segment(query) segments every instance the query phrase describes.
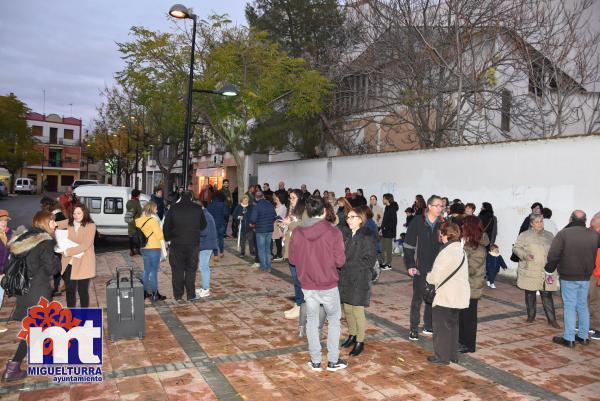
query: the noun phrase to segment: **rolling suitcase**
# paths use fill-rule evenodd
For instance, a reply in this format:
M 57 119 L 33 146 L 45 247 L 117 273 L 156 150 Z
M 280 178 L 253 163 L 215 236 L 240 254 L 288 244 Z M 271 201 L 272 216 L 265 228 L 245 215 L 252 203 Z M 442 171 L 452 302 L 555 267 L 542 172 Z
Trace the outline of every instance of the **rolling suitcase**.
M 111 341 L 123 338 L 134 337 L 143 338 L 145 333 L 144 289 L 142 281 L 139 277 L 134 277 L 134 272 L 132 267 L 116 268 L 116 279 L 112 279 L 107 282 L 106 293 L 107 304 L 108 334 Z M 123 276 L 123 272 L 128 273 Z

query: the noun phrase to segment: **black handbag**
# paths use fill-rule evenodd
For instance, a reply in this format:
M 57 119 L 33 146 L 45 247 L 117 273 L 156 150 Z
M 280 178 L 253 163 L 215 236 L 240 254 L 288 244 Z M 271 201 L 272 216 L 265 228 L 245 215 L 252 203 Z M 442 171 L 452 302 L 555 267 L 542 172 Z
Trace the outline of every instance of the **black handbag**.
M 137 247 L 142 248 L 143 248 L 147 245 L 148 239 L 153 233 L 152 231 L 148 237 L 146 237 L 141 229 L 143 228 L 150 219 L 149 219 L 144 222 L 141 227 L 137 228 L 137 226 L 133 236 L 134 243 Z
M 435 285 L 428 283 L 426 283 L 425 289 L 423 294 L 423 298 L 424 302 L 428 304 L 432 304 L 434 300 L 436 293 L 436 289 Z M 458 272 L 464 263 L 466 256 L 463 252 L 463 258 L 459 266 L 436 288 L 439 289 L 442 286 L 451 278 Z
M 17 256 L 11 255 L 11 256 L 5 269 L 5 274 L 0 283 L 0 285 L 6 292 L 9 296 L 16 295 L 26 295 L 29 293 L 30 283 L 30 278 L 28 272 L 26 260 L 26 256 Z

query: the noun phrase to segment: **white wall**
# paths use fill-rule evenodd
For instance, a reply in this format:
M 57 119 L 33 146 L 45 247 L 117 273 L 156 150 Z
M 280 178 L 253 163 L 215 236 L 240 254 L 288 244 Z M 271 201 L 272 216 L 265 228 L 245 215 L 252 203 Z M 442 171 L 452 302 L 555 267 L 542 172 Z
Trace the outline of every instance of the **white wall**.
M 592 136 L 462 147 L 305 160 L 260 164 L 258 169 L 259 181 L 273 183 L 284 180 L 287 187 L 299 188 L 301 184 L 307 184 L 309 190 L 332 190 L 340 197 L 346 187 L 363 189 L 366 197 L 375 193 L 380 200 L 382 194 L 388 192 L 393 194 L 400 207 L 399 222 L 405 222 L 403 210 L 413 204 L 415 194 L 422 194 L 426 198 L 433 193 L 450 198 L 459 198 L 464 202 L 475 202 L 479 210 L 483 201 L 491 202 L 499 222 L 498 243 L 507 263 L 522 220 L 530 213 L 530 205 L 537 200 L 554 211 L 553 219 L 560 228 L 566 225 L 570 214 L 576 208 L 583 209 L 588 215 L 588 219 L 600 209 L 600 171 L 597 166 L 600 155 L 600 136 Z M 403 231 L 403 227 L 399 227 L 399 233 Z

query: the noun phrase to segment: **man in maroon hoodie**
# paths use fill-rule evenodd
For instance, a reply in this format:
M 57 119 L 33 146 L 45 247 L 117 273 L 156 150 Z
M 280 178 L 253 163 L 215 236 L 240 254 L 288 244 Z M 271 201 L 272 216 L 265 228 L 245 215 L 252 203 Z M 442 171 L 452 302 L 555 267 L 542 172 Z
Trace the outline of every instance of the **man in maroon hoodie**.
M 341 268 L 345 263 L 345 250 L 341 232 L 325 219 L 326 213 L 324 201 L 321 197 L 311 197 L 306 201 L 306 211 L 309 218 L 293 231 L 289 247 L 289 263 L 296 266 L 300 284 L 303 292 L 307 310 L 307 318 L 306 331 L 309 347 L 310 358 L 309 365 L 313 371 L 321 371 L 321 347 L 319 335 L 319 310 L 322 303 L 326 313 L 328 322 L 328 337 L 327 341 L 328 357 L 328 363 L 327 370 L 334 371 L 346 368 L 348 364 L 339 357 L 340 322 L 341 314 L 340 298 L 338 288 L 339 278 L 337 268 Z

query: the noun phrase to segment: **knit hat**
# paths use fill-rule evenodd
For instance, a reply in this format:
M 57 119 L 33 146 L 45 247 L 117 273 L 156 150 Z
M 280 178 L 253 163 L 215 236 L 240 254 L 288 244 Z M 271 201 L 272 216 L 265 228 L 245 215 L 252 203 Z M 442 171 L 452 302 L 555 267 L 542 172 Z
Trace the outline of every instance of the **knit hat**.
M 8 211 L 4 209 L 0 209 L 0 220 L 5 220 L 7 221 L 12 219 L 9 216 L 9 215 Z

